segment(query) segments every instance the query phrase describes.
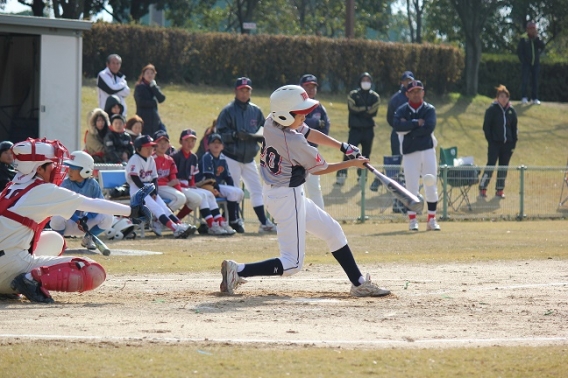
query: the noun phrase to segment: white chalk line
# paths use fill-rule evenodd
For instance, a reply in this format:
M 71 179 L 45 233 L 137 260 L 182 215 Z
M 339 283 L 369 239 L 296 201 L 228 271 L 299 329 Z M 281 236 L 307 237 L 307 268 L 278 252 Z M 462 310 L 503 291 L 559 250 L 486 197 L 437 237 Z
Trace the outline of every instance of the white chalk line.
M 525 337 L 503 338 L 469 338 L 447 339 L 425 339 L 403 340 L 390 340 L 386 339 L 374 340 L 315 340 L 303 339 L 299 340 L 277 339 L 257 339 L 253 338 L 249 339 L 235 338 L 183 338 L 161 337 L 146 337 L 94 336 L 23 334 L 0 334 L 0 339 L 60 340 L 94 341 L 105 342 L 113 341 L 118 342 L 136 341 L 141 342 L 182 343 L 198 343 L 202 342 L 215 343 L 252 344 L 299 345 L 303 345 L 307 344 L 319 346 L 347 345 L 358 346 L 388 346 L 437 345 L 444 344 L 448 346 L 455 345 L 455 346 L 489 344 L 497 344 L 501 345 L 510 344 L 518 344 L 531 345 L 539 343 L 543 344 L 563 344 L 568 343 L 568 337 Z

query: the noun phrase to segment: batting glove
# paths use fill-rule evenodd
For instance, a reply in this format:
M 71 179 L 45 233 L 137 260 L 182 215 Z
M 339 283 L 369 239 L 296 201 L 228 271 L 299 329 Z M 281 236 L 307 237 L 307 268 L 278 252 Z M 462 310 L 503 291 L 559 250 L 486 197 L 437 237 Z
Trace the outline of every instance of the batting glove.
M 340 149 L 348 159 L 348 160 L 352 160 L 362 156 L 358 147 L 352 145 L 347 143 L 342 143 Z

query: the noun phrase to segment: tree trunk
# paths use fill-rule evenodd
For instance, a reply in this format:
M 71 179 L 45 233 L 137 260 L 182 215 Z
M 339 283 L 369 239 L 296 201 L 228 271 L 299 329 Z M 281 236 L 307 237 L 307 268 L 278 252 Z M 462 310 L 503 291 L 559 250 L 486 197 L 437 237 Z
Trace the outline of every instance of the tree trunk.
M 472 38 L 466 38 L 465 51 L 465 79 L 466 85 L 464 94 L 470 96 L 476 96 L 478 88 L 479 64 L 480 64 L 482 50 L 481 39 L 479 35 Z

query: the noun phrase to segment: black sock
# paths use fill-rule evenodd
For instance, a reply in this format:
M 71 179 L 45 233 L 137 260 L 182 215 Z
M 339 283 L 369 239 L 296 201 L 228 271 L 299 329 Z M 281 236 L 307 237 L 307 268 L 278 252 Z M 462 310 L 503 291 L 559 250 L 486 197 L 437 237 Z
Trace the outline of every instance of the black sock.
M 220 214 L 219 208 L 215 209 L 211 209 L 211 215 L 215 218 L 217 218 Z
M 174 214 L 170 214 L 172 215 L 169 215 L 169 217 L 173 222 L 177 224 L 178 223 L 180 223 L 179 217 L 178 219 Z
M 271 259 L 259 262 L 245 264 L 244 270 L 237 274 L 242 277 L 261 276 L 274 276 L 283 274 L 283 266 L 281 261 L 277 258 Z
M 437 202 L 427 202 L 427 207 L 428 211 L 436 211 L 437 207 Z
M 209 208 L 204 208 L 206 209 L 200 209 L 200 214 L 203 219 L 206 219 L 210 214 L 211 216 L 211 212 Z
M 238 213 L 238 203 L 233 201 L 227 201 L 228 215 L 229 221 L 234 221 L 239 218 L 238 217 L 237 215 Z
M 163 225 L 167 226 L 169 220 L 171 219 L 165 214 L 163 214 L 159 216 L 158 219 Z
M 261 224 L 264 225 L 266 224 L 266 217 L 264 207 L 265 206 L 261 205 L 253 208 Z
M 345 246 L 338 250 L 332 253 L 332 254 L 342 267 L 343 269 L 354 286 L 360 286 L 359 279 L 362 275 L 356 263 L 353 255 L 347 243 Z

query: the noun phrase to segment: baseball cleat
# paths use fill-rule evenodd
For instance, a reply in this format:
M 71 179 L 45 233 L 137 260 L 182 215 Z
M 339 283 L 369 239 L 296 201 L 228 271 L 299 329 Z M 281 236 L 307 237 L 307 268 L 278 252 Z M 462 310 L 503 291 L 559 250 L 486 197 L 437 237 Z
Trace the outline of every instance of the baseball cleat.
M 412 231 L 418 231 L 419 229 L 419 227 L 417 219 L 411 219 L 409 223 L 409 230 Z
M 81 242 L 81 246 L 88 249 L 89 250 L 93 250 L 97 249 L 97 248 L 90 235 L 86 234 L 83 238 Z
M 484 198 L 488 197 L 487 196 L 487 190 L 485 189 L 480 189 L 479 192 L 479 197 Z
M 227 221 L 221 221 L 220 223 L 219 221 L 219 226 L 226 231 L 227 235 L 233 235 L 237 232 L 230 226 L 229 225 Z
M 195 233 L 196 228 L 194 226 L 186 224 L 180 223 L 181 224 L 177 224 L 173 234 L 175 239 L 181 238 L 185 239 L 186 238 L 191 234 Z
M 351 285 L 350 295 L 356 297 L 377 297 L 389 295 L 391 293 L 388 289 L 379 288 L 376 284 L 371 281 L 370 274 L 367 274 L 365 282 L 358 286 Z
M 496 194 L 496 198 L 497 197 L 504 199 L 505 197 L 504 191 L 502 190 L 497 190 L 495 196 Z
M 158 236 L 161 237 L 162 235 L 163 228 L 162 223 L 157 220 L 153 220 L 150 225 L 150 229 Z
M 426 230 L 429 231 L 440 231 L 441 229 L 435 218 L 431 218 L 427 223 L 427 227 Z
M 226 236 L 228 235 L 227 231 L 221 227 L 218 223 L 214 222 L 210 228 L 209 226 L 208 233 L 209 235 Z
M 266 233 L 273 232 L 277 232 L 277 226 L 272 223 L 268 218 L 263 226 L 262 223 L 259 227 L 259 233 Z
M 232 221 L 229 223 L 232 228 L 238 233 L 245 233 L 244 224 L 242 220 L 243 219 L 239 219 L 235 221 Z
M 222 281 L 220 285 L 220 291 L 223 293 L 234 294 L 235 289 L 242 284 L 247 282 L 245 279 L 239 276 L 237 271 L 238 265 L 235 261 L 231 260 L 224 260 L 222 263 L 221 273 L 222 275 Z
M 31 278 L 31 280 L 26 278 L 26 273 L 22 273 L 13 280 L 10 285 L 13 290 L 23 295 L 32 302 L 45 303 L 49 304 L 54 302 L 53 298 L 49 294 L 46 290 L 42 290 L 39 283 Z

